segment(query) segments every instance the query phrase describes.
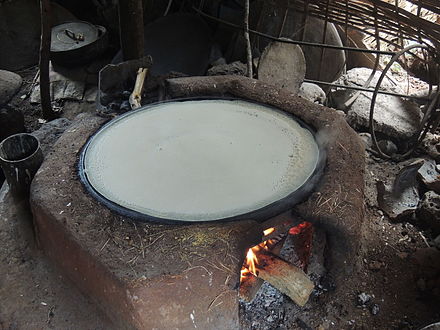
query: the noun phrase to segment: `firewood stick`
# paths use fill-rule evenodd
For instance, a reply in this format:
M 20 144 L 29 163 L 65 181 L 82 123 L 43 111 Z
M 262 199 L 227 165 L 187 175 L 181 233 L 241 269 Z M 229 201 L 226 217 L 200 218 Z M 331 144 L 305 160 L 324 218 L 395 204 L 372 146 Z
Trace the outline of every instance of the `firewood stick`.
M 251 272 L 245 276 L 240 285 L 239 294 L 241 299 L 247 302 L 251 302 L 255 297 L 258 291 L 264 282 L 264 280 L 255 276 Z M 285 238 L 284 236 L 282 239 L 276 242 L 273 246 L 269 246 L 269 251 L 275 255 L 279 255 L 284 244 Z
M 305 306 L 314 287 L 313 283 L 301 269 L 293 265 L 288 263 L 270 252 L 265 251 L 261 251 L 257 254 L 258 262 L 256 266 L 256 276 L 266 281 L 291 298 L 294 302 L 300 306 Z
M 141 106 L 141 102 L 142 94 L 143 87 L 148 70 L 147 68 L 139 68 L 136 79 L 135 85 L 133 91 L 130 96 L 129 98 L 129 102 L 132 109 L 135 109 L 140 107 Z

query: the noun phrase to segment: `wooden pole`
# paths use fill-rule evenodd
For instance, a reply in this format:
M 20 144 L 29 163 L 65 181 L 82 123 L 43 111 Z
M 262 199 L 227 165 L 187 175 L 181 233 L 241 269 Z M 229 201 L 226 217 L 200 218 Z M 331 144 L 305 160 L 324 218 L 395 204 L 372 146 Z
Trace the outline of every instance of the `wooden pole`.
M 40 8 L 41 30 L 40 55 L 39 61 L 40 79 L 40 94 L 42 113 L 42 117 L 47 120 L 54 119 L 56 116 L 52 108 L 51 102 L 50 89 L 49 66 L 51 39 L 51 7 L 50 0 L 40 0 Z
M 252 52 L 249 34 L 249 15 L 250 7 L 249 0 L 246 0 L 245 3 L 244 24 L 244 36 L 246 43 L 246 47 L 247 67 L 247 76 L 250 78 L 254 77 L 253 76 L 253 71 L 252 64 L 253 66 L 252 59 Z
M 119 0 L 119 21 L 120 39 L 123 57 L 124 61 L 141 58 L 144 54 L 144 34 L 143 11 L 143 4 L 142 0 Z

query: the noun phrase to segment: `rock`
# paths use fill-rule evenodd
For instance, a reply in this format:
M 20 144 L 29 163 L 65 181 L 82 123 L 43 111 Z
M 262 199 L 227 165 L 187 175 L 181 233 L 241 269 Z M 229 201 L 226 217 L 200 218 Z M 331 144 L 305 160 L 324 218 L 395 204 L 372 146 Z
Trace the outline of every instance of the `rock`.
M 418 217 L 419 221 L 428 226 L 436 235 L 440 233 L 440 195 L 433 191 L 429 191 L 425 194 L 420 206 L 420 208 L 418 213 Z
M 372 296 L 363 292 L 357 296 L 357 305 L 360 306 L 365 307 L 367 303 L 371 302 Z
M 21 86 L 22 82 L 22 78 L 17 74 L 4 70 L 0 70 L 0 106 L 5 104 L 9 102 L 12 97 L 17 93 Z
M 406 140 L 412 137 L 418 130 L 422 116 L 422 112 L 417 104 L 399 97 L 379 94 L 376 100 L 374 115 L 375 128 L 377 132 L 382 133 L 390 138 Z M 347 112 L 347 122 L 355 129 L 360 130 L 369 128 L 369 118 L 372 94 L 368 92 L 361 92 L 354 102 L 350 106 L 345 103 L 357 92 L 352 90 L 333 89 L 329 96 L 333 107 L 343 110 Z M 337 84 L 362 87 L 371 74 L 372 70 L 365 68 L 354 68 L 334 82 Z M 403 92 L 396 82 L 390 78 L 385 78 L 380 88 L 383 90 L 401 93 Z M 381 73 L 377 71 L 368 88 L 374 88 Z
M 378 193 L 377 198 L 379 207 L 393 220 L 399 221 L 414 214 L 416 210 L 420 199 L 418 190 L 419 186 L 417 179 L 417 172 L 423 164 L 423 160 L 417 160 L 400 170 L 396 177 L 392 187 L 385 186 L 385 185 L 381 180 L 376 183 Z
M 321 104 L 325 104 L 324 103 L 326 99 L 326 95 L 322 88 L 315 84 L 306 82 L 303 82 L 299 90 L 298 96 L 299 96 L 312 102 L 316 102 Z
M 35 136 L 40 142 L 41 147 L 44 154 L 47 155 L 55 143 L 61 135 L 70 125 L 71 121 L 65 118 L 60 118 L 53 120 L 44 124 L 37 130 L 30 134 Z
M 224 64 L 216 65 L 207 70 L 207 76 L 226 75 L 242 75 L 242 76 L 246 75 L 247 69 L 246 64 L 243 63 L 239 61 L 236 61 L 229 64 Z
M 436 193 L 440 193 L 440 173 L 437 166 L 434 161 L 430 160 L 425 160 L 423 165 L 422 165 L 418 171 L 418 175 L 417 176 L 418 178 L 424 185 L 428 190 L 432 190 L 436 192 Z
M 379 313 L 380 309 L 379 305 L 375 304 L 374 304 L 370 306 L 370 311 L 372 315 L 377 315 Z
M 379 142 L 378 140 L 378 145 L 382 152 L 388 155 L 392 155 L 396 153 L 397 153 L 398 149 L 397 147 L 392 141 L 388 140 L 380 140 Z
M 303 53 L 301 49 L 298 45 L 290 44 L 279 42 L 271 42 L 265 49 L 260 58 L 258 69 L 258 79 L 271 84 L 281 89 L 286 89 L 293 93 L 297 94 L 304 79 L 306 71 L 306 61 Z
M 270 35 L 283 37 L 294 40 L 301 40 L 314 43 L 322 43 L 325 30 L 325 43 L 330 45 L 343 46 L 341 39 L 334 24 L 326 22 L 309 15 L 305 21 L 303 14 L 296 10 L 289 10 L 286 17 L 285 5 L 274 6 L 268 2 L 262 2 L 263 5 L 258 22 L 258 26 L 252 26 L 254 29 Z M 337 79 L 345 70 L 346 57 L 344 50 L 334 49 L 323 49 L 319 47 L 301 46 L 306 62 L 306 79 L 319 80 L 327 82 L 331 82 Z M 263 51 L 270 42 L 269 38 L 259 37 L 256 41 L 259 51 Z M 240 58 L 244 58 L 243 43 L 235 45 L 237 52 L 240 51 Z M 242 19 L 240 11 L 238 18 L 237 24 L 241 24 Z M 327 90 L 327 86 L 323 86 L 323 90 Z
M 435 160 L 435 161 L 440 162 L 440 135 L 438 134 L 433 134 L 428 132 L 426 135 L 419 148 L 425 153 Z
M 372 138 L 370 133 L 365 133 L 363 132 L 358 134 L 360 138 L 361 138 L 364 143 L 366 148 L 372 148 L 373 144 Z
M 1 141 L 11 135 L 23 132 L 25 131 L 24 124 L 24 118 L 22 113 L 18 110 L 13 109 L 12 107 L 7 106 L 0 109 L 0 141 Z

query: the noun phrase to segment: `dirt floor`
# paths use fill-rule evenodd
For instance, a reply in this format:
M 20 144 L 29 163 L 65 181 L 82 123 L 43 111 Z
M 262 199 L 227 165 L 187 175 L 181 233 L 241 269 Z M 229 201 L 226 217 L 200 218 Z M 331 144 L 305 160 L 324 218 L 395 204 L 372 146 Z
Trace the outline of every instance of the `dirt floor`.
M 377 208 L 375 180 L 391 181 L 402 165 L 377 160 L 369 154 L 366 166 L 366 213 L 361 266 L 357 273 L 346 279 L 346 294 L 328 300 L 317 294 L 312 299 L 312 303 L 299 310 L 289 299 L 267 285 L 263 287 L 253 304 L 242 304 L 242 324 L 244 329 L 416 329 L 440 319 L 440 251 L 430 246 L 434 238 L 429 231 L 421 231 L 416 223 L 393 223 Z M 23 207 L 15 207 L 6 193 L 5 185 L 0 192 L 0 329 L 112 329 L 111 325 L 90 300 L 86 298 L 64 278 L 57 271 L 38 249 L 33 239 L 29 215 L 25 213 Z M 28 92 L 35 73 L 35 69 L 19 72 L 25 80 L 23 87 L 11 103 L 24 113 L 27 131 L 35 131 L 41 124 L 38 105 L 31 105 L 28 98 L 21 97 Z M 89 104 L 85 109 L 79 104 L 64 106 L 63 116 L 71 118 L 79 111 L 92 111 Z M 318 303 L 325 300 L 325 304 Z

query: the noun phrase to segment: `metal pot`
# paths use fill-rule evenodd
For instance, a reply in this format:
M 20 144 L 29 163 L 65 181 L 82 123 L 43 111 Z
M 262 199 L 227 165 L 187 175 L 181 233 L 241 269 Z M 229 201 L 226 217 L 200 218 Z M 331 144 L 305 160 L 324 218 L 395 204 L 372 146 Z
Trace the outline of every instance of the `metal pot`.
M 84 64 L 89 62 L 104 52 L 108 45 L 108 36 L 105 27 L 88 23 L 83 21 L 78 21 L 76 22 L 65 22 L 52 28 L 51 55 L 51 60 L 58 64 L 68 66 Z

